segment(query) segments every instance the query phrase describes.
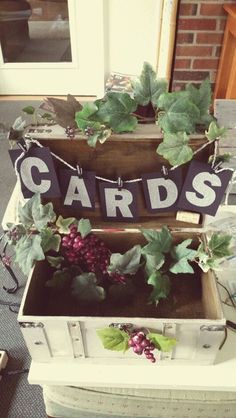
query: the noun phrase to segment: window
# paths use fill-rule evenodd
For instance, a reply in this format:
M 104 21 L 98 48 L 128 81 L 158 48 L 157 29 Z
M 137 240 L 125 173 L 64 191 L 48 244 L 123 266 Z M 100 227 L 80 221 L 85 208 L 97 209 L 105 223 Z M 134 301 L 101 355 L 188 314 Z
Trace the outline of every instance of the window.
M 96 96 L 103 95 L 104 89 L 104 80 L 112 71 L 135 75 L 140 73 L 143 61 L 149 61 L 156 69 L 158 53 L 161 48 L 161 25 L 163 14 L 169 8 L 172 12 L 174 0 L 26 0 L 1 0 L 0 5 L 0 95 L 64 95 L 68 93 L 83 96 Z M 165 45 L 168 44 L 167 29 L 165 27 Z

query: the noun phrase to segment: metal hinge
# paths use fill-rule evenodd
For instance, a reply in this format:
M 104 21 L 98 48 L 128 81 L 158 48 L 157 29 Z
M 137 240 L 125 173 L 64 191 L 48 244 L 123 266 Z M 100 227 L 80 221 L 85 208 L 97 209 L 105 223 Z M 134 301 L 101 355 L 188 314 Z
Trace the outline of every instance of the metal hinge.
M 223 325 L 212 325 L 206 326 L 208 325 L 202 325 L 200 328 L 201 331 L 216 331 L 218 332 L 223 331 L 225 330 L 225 326 Z
M 75 358 L 85 357 L 85 354 L 83 340 L 79 321 L 75 321 L 71 322 L 67 322 L 69 332 L 73 349 L 73 353 Z
M 20 322 L 20 327 L 28 348 L 30 352 L 33 359 L 37 361 L 48 361 L 52 356 L 51 350 L 48 342 L 45 330 L 45 325 L 41 322 Z

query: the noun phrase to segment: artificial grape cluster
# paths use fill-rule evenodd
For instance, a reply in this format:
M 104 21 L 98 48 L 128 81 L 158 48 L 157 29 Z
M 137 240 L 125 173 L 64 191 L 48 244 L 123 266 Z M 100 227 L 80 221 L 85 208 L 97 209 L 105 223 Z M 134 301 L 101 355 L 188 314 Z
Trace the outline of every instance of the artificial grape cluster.
M 1 258 L 1 260 L 4 266 L 8 266 L 8 268 L 11 264 L 11 257 L 6 255 L 7 254 L 3 254 Z
M 152 352 L 155 348 L 154 344 L 148 339 L 144 332 L 140 331 L 135 331 L 137 332 L 132 333 L 128 342 L 129 346 L 133 348 L 134 354 L 135 352 L 138 356 L 139 355 L 145 354 L 146 358 L 152 362 L 153 363 L 157 362 Z
M 87 127 L 84 131 L 84 132 L 86 136 L 90 136 L 94 135 L 94 129 L 91 127 Z
M 9 230 L 6 235 L 7 235 L 8 240 L 13 244 L 15 244 L 21 237 L 21 235 L 17 228 L 12 228 L 14 229 Z
M 116 273 L 109 273 L 107 269 L 110 263 L 111 251 L 107 248 L 105 244 L 102 240 L 92 233 L 83 238 L 82 238 L 80 233 L 77 230 L 77 225 L 70 225 L 70 232 L 62 238 L 62 242 L 63 252 L 68 261 L 73 264 L 77 264 L 81 267 L 84 272 L 90 272 L 99 273 L 103 275 L 116 282 L 123 283 L 126 281 L 126 276 Z
M 73 139 L 75 136 L 75 128 L 68 126 L 67 126 L 65 130 L 66 136 L 71 139 Z

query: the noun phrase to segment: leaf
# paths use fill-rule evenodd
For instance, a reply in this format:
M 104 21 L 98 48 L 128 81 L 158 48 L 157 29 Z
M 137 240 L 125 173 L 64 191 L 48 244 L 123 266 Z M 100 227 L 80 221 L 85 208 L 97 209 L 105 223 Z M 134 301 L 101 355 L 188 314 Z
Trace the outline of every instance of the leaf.
M 159 155 L 161 155 L 173 166 L 178 166 L 183 164 L 189 161 L 193 158 L 193 152 L 189 145 L 188 146 L 189 139 L 188 135 L 184 132 L 179 132 L 176 134 L 169 134 L 171 133 L 164 134 L 164 139 L 162 143 L 158 147 L 156 151 Z
M 41 118 L 48 119 L 49 121 L 53 120 L 53 116 L 49 113 L 45 113 L 39 116 L 43 117 Z
M 71 276 L 67 268 L 62 270 L 58 270 L 54 272 L 52 278 L 46 282 L 46 286 L 49 287 L 54 288 L 59 291 L 61 291 L 65 289 L 65 288 L 69 286 L 69 281 L 70 283 Z
M 170 290 L 170 281 L 168 276 L 164 274 L 163 276 L 159 271 L 154 271 L 148 279 L 147 282 L 148 284 L 153 286 L 153 289 L 151 294 L 150 295 L 149 300 L 149 304 L 154 303 L 157 305 L 160 299 L 166 298 L 169 294 Z
M 210 156 L 208 160 L 209 163 L 212 163 L 214 158 L 215 164 L 216 165 L 221 163 L 225 163 L 230 161 L 233 157 L 232 153 L 226 153 L 218 155 L 216 157 L 213 155 Z
M 46 258 L 50 265 L 51 266 L 57 269 L 61 268 L 61 265 L 64 260 L 64 257 L 60 256 L 56 257 L 51 256 L 47 256 Z
M 55 212 L 53 210 L 53 206 L 51 202 L 50 202 L 45 205 L 41 204 L 40 194 L 35 194 L 32 198 L 27 201 L 23 207 L 20 203 L 18 213 L 19 220 L 27 229 L 34 225 L 39 230 L 43 229 L 49 222 L 54 222 L 56 218 Z
M 198 107 L 200 113 L 198 123 L 203 123 L 201 122 L 207 121 L 206 116 L 209 116 L 208 113 L 212 98 L 211 97 L 211 86 L 209 78 L 206 78 L 201 84 L 199 88 L 196 87 L 191 84 L 186 85 L 186 90 L 189 94 L 189 97 L 192 102 Z
M 96 115 L 97 118 L 105 123 L 117 133 L 124 132 L 132 132 L 136 128 L 137 124 L 137 118 L 131 114 L 136 110 L 137 106 L 136 101 L 132 99 L 128 93 L 119 93 L 111 92 L 106 94 L 106 100 L 100 102 L 99 109 Z
M 211 122 L 209 126 L 208 131 L 205 131 L 205 134 L 208 140 L 211 142 L 220 137 L 222 137 L 226 134 L 227 130 L 226 128 L 222 127 L 220 128 L 217 124 L 216 122 Z
M 98 107 L 95 103 L 89 102 L 84 105 L 81 111 L 77 112 L 75 116 L 75 119 L 78 127 L 84 131 L 88 128 L 89 128 L 93 129 L 96 133 L 99 133 L 95 131 L 99 131 L 102 129 L 102 125 L 98 119 L 97 116 Z
M 216 233 L 214 233 L 208 243 L 208 247 L 213 257 L 220 258 L 228 256 L 232 254 L 232 252 L 229 247 L 231 243 L 232 237 L 231 235 L 223 235 Z
M 21 237 L 15 247 L 15 256 L 16 256 L 15 260 L 18 264 L 24 274 L 28 275 L 35 261 L 37 261 L 45 259 L 45 256 L 41 246 L 41 237 L 38 235 L 32 235 L 30 236 L 25 236 Z
M 97 285 L 97 281 L 96 277 L 94 273 L 84 273 L 80 275 L 73 278 L 71 287 L 73 296 L 75 296 L 78 300 L 86 302 L 100 302 L 104 300 L 105 298 L 105 292 L 103 288 L 103 287 Z
M 47 96 L 47 101 L 48 101 L 51 106 L 52 104 L 56 116 L 55 121 L 61 126 L 65 128 L 69 127 L 73 128 L 77 127 L 75 119 L 75 114 L 82 109 L 82 105 L 76 100 L 74 96 L 68 94 L 66 100 L 54 98 L 48 98 Z
M 78 226 L 78 230 L 83 238 L 85 238 L 90 233 L 92 229 L 90 221 L 87 219 L 81 218 L 79 221 Z
M 24 107 L 22 110 L 23 112 L 29 115 L 33 115 L 34 114 L 36 109 L 34 108 L 36 107 L 30 106 L 26 106 L 28 107 Z
M 195 123 L 199 120 L 200 114 L 199 110 L 194 103 L 190 101 L 187 97 L 181 97 L 171 105 L 162 118 L 158 122 L 159 126 L 163 129 L 164 132 L 176 133 L 181 131 L 182 132 L 191 133 L 195 131 Z
M 165 258 L 163 254 L 161 253 L 156 253 L 155 255 L 145 254 L 146 263 L 145 266 L 145 271 L 148 277 L 154 272 L 162 267 L 165 262 Z
M 176 339 L 170 338 L 165 336 L 161 334 L 155 333 L 149 333 L 148 335 L 147 333 L 147 338 L 154 344 L 157 349 L 163 352 L 166 352 L 171 351 L 176 344 L 177 343 Z
M 58 234 L 54 234 L 52 230 L 50 228 L 46 228 L 41 230 L 39 235 L 41 238 L 41 245 L 44 252 L 45 253 L 51 250 L 58 252 L 60 248 L 61 238 L 62 237 Z
M 149 242 L 154 244 L 155 245 L 155 249 L 153 252 L 151 245 L 147 250 L 147 245 L 146 247 L 143 248 L 143 249 L 145 253 L 154 255 L 154 252 L 157 251 L 163 253 L 168 253 L 170 250 L 172 244 L 173 238 L 169 230 L 166 226 L 163 226 L 161 230 L 162 231 L 156 231 L 151 229 L 147 230 L 142 228 L 142 232 L 144 236 Z M 146 248 L 146 250 L 144 250 L 144 248 Z
M 184 98 L 189 98 L 189 93 L 185 91 L 180 91 L 178 92 L 170 92 L 162 93 L 159 98 L 157 102 L 158 108 L 159 108 L 166 111 L 179 99 Z
M 104 348 L 109 350 L 116 351 L 121 351 L 126 352 L 129 348 L 128 342 L 129 340 L 129 336 L 126 332 L 121 330 L 117 328 L 109 327 L 110 328 L 106 328 L 97 330 L 97 334 L 99 337 L 102 343 Z
M 56 221 L 56 225 L 60 234 L 65 234 L 69 233 L 70 229 L 69 227 L 73 224 L 75 223 L 76 225 L 77 221 L 76 218 L 71 217 L 69 218 L 64 218 L 60 215 L 59 215 Z
M 138 104 L 142 105 L 146 105 L 151 102 L 153 106 L 157 107 L 157 102 L 160 95 L 167 90 L 167 81 L 164 79 L 157 79 L 157 75 L 150 64 L 144 61 L 142 72 L 140 78 L 136 80 L 132 81 L 132 86 L 134 90 L 134 98 Z
M 193 269 L 189 263 L 189 261 L 192 261 L 196 257 L 197 251 L 189 248 L 187 247 L 192 243 L 192 239 L 188 239 L 186 240 L 185 240 L 180 244 L 174 247 L 172 251 L 172 256 L 175 261 L 172 265 L 170 269 L 171 272 L 175 274 L 182 273 L 194 273 Z
M 141 253 L 141 246 L 139 245 L 135 245 L 135 246 L 123 254 L 117 253 L 113 253 L 110 258 L 110 264 L 108 268 L 109 273 L 110 272 L 117 272 L 121 274 L 135 274 L 138 270 L 141 264 L 140 265 Z

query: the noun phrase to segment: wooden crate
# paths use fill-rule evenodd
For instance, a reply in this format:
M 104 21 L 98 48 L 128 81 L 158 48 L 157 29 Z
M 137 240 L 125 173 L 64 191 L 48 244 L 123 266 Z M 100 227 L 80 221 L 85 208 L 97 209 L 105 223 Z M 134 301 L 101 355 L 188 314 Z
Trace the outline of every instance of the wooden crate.
M 33 359 L 40 362 L 51 362 L 61 360 L 73 360 L 80 363 L 136 364 L 139 362 L 148 363 L 146 359 L 136 355 L 129 350 L 126 354 L 105 350 L 96 334 L 96 330 L 114 324 L 132 323 L 136 328 L 146 328 L 177 339 L 177 346 L 169 353 L 159 353 L 160 364 L 167 360 L 175 364 L 212 364 L 225 334 L 225 320 L 222 309 L 214 275 L 211 271 L 205 275 L 197 269 L 194 275 L 172 275 L 172 295 L 170 299 L 171 310 L 165 310 L 166 301 L 161 301 L 157 308 L 147 304 L 147 292 L 150 292 L 150 286 L 145 285 L 130 308 L 112 307 L 105 302 L 93 311 L 79 308 L 64 296 L 58 297 L 45 287 L 45 283 L 50 277 L 53 271 L 43 262 L 38 262 L 32 271 L 27 283 L 18 318 L 28 348 Z M 72 141 L 61 138 L 42 139 L 40 142 L 71 164 L 75 164 L 79 161 L 83 169 L 94 170 L 99 176 L 114 179 L 119 175 L 125 180 L 139 177 L 142 173 L 158 171 L 166 161 L 156 154 L 156 149 L 162 138 L 156 127 L 146 125 L 138 128 L 134 134 L 114 135 L 106 143 L 95 148 L 89 148 L 83 136 Z M 80 212 L 80 216 L 89 217 L 94 227 L 104 228 L 119 227 L 120 231 L 113 232 L 105 230 L 98 232 L 113 252 L 124 252 L 135 244 L 144 244 L 144 239 L 137 227 L 150 227 L 158 229 L 165 224 L 171 228 L 176 241 L 188 237 L 197 239 L 196 224 L 194 233 L 186 230 L 194 226 L 190 223 L 177 222 L 174 213 L 151 215 L 146 210 L 143 194 L 140 188 L 139 199 L 141 218 L 139 224 L 131 224 L 132 230 L 121 230 L 129 225 L 102 222 L 100 208 L 96 208 L 95 216 L 91 220 L 91 212 Z M 74 216 L 75 213 L 62 208 L 59 200 L 53 200 L 57 213 L 66 216 Z M 191 146 L 195 151 L 206 141 L 203 136 L 191 138 Z M 197 155 L 198 160 L 206 161 L 211 151 L 209 147 Z M 179 286 L 180 281 L 182 281 L 181 291 L 177 291 Z M 56 161 L 57 169 L 62 166 Z

